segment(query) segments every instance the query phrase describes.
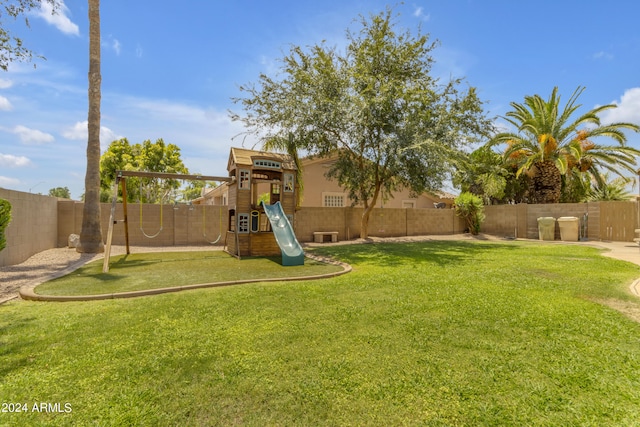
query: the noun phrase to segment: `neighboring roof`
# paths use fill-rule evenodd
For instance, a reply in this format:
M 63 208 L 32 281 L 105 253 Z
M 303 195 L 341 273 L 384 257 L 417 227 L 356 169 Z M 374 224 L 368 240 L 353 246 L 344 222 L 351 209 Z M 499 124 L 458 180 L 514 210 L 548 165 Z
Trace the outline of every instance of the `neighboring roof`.
M 242 148 L 232 147 L 230 151 L 230 155 L 227 168 L 229 171 L 232 170 L 234 165 L 243 166 L 253 166 L 253 161 L 257 159 L 268 159 L 277 161 L 281 163 L 282 169 L 293 170 L 297 169 L 292 157 L 287 154 L 262 151 L 252 150 Z
M 442 199 L 447 199 L 454 200 L 458 196 L 447 192 L 442 191 L 438 191 L 433 194 Z

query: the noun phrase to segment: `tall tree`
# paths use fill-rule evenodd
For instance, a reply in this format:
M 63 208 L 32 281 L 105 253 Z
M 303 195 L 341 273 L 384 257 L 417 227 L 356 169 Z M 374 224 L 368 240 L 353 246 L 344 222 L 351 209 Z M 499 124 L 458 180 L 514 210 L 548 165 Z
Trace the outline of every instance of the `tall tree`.
M 131 145 L 125 137 L 111 143 L 100 159 L 100 171 L 101 183 L 103 191 L 111 191 L 118 170 L 141 171 L 187 174 L 189 173 L 181 158 L 181 150 L 176 144 L 167 144 L 160 138 L 154 143 L 147 139 L 141 144 Z M 128 201 L 134 201 L 141 198 L 143 202 L 152 203 L 159 203 L 164 197 L 169 192 L 175 192 L 181 185 L 180 181 L 167 179 L 129 177 L 127 181 L 127 191 Z
M 630 184 L 635 184 L 635 178 L 627 177 L 610 178 L 609 174 L 605 173 L 603 182 L 594 182 L 589 191 L 586 198 L 587 201 L 625 201 L 632 200 L 633 196 L 627 189 Z
M 53 14 L 58 10 L 59 4 L 57 0 L 0 0 L 0 68 L 6 72 L 10 63 L 16 61 L 23 62 L 31 60 L 33 56 L 32 51 L 24 46 L 21 38 L 11 35 L 2 21 L 3 16 L 7 16 L 14 19 L 21 15 L 25 15 L 25 25 L 29 27 L 28 12 L 34 9 L 40 8 L 42 3 L 47 3 L 51 5 Z
M 89 107 L 88 114 L 88 140 L 86 153 L 87 161 L 85 180 L 85 193 L 82 224 L 79 242 L 76 249 L 78 252 L 89 253 L 96 253 L 103 252 L 104 246 L 102 239 L 101 224 L 100 189 L 100 121 L 101 86 L 100 27 L 99 0 L 89 0 L 89 10 L 88 10 L 90 29 L 88 83 L 89 81 L 88 98 Z
M 367 238 L 369 217 L 378 200 L 388 198 L 396 190 L 408 188 L 415 193 L 440 190 L 452 167 L 451 154 L 459 150 L 476 135 L 484 134 L 491 124 L 485 118 L 474 87 L 465 92 L 459 91 L 460 79 L 443 84 L 430 75 L 433 59 L 430 54 L 435 47 L 427 35 L 412 36 L 409 31 L 395 33 L 391 8 L 368 19 L 361 17 L 361 29 L 355 33 L 347 31 L 348 45 L 344 54 L 323 45 L 314 45 L 307 51 L 295 45 L 283 60 L 282 78 L 272 78 L 262 73 L 259 86 L 250 85 L 241 87 L 248 97 L 235 99 L 244 106 L 245 116 L 232 115 L 233 119 L 242 121 L 249 130 L 269 141 L 288 141 L 291 134 L 298 147 L 312 154 L 324 157 L 334 155 L 338 158 L 327 174 L 348 191 L 351 199 L 364 207 L 361 223 L 361 237 Z
M 515 163 L 518 167 L 517 174 L 526 173 L 531 177 L 530 194 L 532 203 L 556 203 L 560 201 L 563 182 L 562 176 L 572 169 L 590 173 L 596 180 L 602 181 L 600 168 L 604 168 L 620 174 L 624 171 L 635 173 L 636 158 L 640 151 L 626 145 L 624 130 L 639 131 L 640 126 L 630 123 L 614 123 L 602 125 L 598 114 L 609 109 L 616 108 L 615 104 L 606 105 L 593 109 L 577 117 L 573 114 L 582 106 L 575 103 L 585 88 L 578 86 L 563 109 L 557 86 L 546 101 L 540 95 L 526 96 L 523 104 L 511 102 L 512 110 L 503 118 L 514 127 L 516 131 L 499 133 L 490 140 L 489 145 L 507 144 L 504 156 L 506 161 Z M 600 145 L 593 143 L 592 138 L 611 138 L 618 144 L 610 145 Z
M 140 170 L 133 147 L 129 142 L 127 138 L 122 138 L 117 140 L 112 141 L 100 158 L 100 179 L 102 191 L 109 194 L 113 191 L 112 187 L 116 177 L 117 170 L 132 171 L 136 171 Z M 126 180 L 127 201 L 131 201 L 136 200 L 139 196 L 138 191 L 139 178 L 135 177 L 131 177 Z

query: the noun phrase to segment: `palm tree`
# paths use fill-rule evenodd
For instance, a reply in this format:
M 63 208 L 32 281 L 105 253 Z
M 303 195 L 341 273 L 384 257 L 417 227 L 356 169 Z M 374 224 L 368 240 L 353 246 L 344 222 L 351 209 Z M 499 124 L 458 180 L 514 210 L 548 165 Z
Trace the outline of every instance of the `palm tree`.
M 627 187 L 631 184 L 635 184 L 635 179 L 628 177 L 621 177 L 610 179 L 608 174 L 605 173 L 603 177 L 604 178 L 604 182 L 594 182 L 589 192 L 587 199 L 589 201 L 622 201 L 631 200 L 633 196 L 628 192 Z
M 601 167 L 619 174 L 624 170 L 634 172 L 635 157 L 640 151 L 626 145 L 626 137 L 622 130 L 640 131 L 640 127 L 631 123 L 614 123 L 602 126 L 598 115 L 607 109 L 617 108 L 615 104 L 606 105 L 593 109 L 573 119 L 575 113 L 581 105 L 575 103 L 585 87 L 578 87 L 562 110 L 557 86 L 546 101 L 538 95 L 526 96 L 523 104 L 511 102 L 513 110 L 507 113 L 504 119 L 516 128 L 518 132 L 504 132 L 496 135 L 489 141 L 488 146 L 506 143 L 504 158 L 506 162 L 517 165 L 517 176 L 525 173 L 531 178 L 530 193 L 531 201 L 535 203 L 556 203 L 560 200 L 562 187 L 562 176 L 572 169 L 591 174 L 597 181 L 602 181 Z M 597 145 L 590 140 L 598 137 L 612 138 L 618 144 L 612 145 Z
M 90 31 L 89 58 L 88 123 L 87 165 L 85 179 L 85 194 L 81 232 L 77 251 L 85 253 L 96 253 L 103 252 L 104 248 L 101 231 L 100 178 L 99 168 L 100 162 L 100 112 L 101 90 L 100 55 L 100 27 L 99 0 L 89 0 L 89 14 Z

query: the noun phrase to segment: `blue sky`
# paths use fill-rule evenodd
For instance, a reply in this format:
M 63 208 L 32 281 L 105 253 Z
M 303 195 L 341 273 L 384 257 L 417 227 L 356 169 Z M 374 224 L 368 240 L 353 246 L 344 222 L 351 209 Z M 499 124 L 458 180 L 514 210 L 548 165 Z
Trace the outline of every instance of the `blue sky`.
M 525 95 L 541 94 L 545 99 L 556 85 L 566 101 L 578 86 L 587 87 L 579 100 L 585 110 L 615 102 L 619 107 L 601 118 L 605 121 L 629 121 L 640 124 L 640 32 L 637 27 L 640 5 L 636 0 L 589 1 L 437 0 L 408 1 L 402 4 L 382 1 L 336 0 L 313 1 L 287 0 L 242 0 L 226 1 L 212 0 L 154 1 L 108 0 L 101 3 L 102 59 L 102 148 L 115 139 L 126 136 L 132 144 L 162 138 L 181 147 L 184 162 L 191 172 L 224 176 L 230 146 L 242 146 L 242 138 L 231 139 L 244 129 L 229 119 L 228 110 L 241 111 L 230 99 L 241 95 L 238 85 L 257 81 L 261 72 L 273 75 L 291 45 L 307 46 L 325 41 L 330 46 L 344 47 L 346 30 L 358 28 L 356 17 L 382 12 L 389 3 L 399 15 L 396 26 L 417 33 L 419 27 L 441 44 L 433 53 L 436 63 L 433 73 L 440 78 L 465 77 L 466 83 L 477 88 L 490 116 L 501 116 L 509 110 L 509 102 L 521 102 Z M 50 188 L 67 186 L 75 199 L 84 192 L 87 102 L 88 44 L 87 0 L 65 0 L 61 13 L 52 18 L 46 11 L 30 16 L 31 29 L 26 29 L 21 22 L 1 22 L 22 38 L 28 47 L 47 58 L 30 64 L 14 64 L 7 73 L 0 71 L 0 187 L 46 194 Z M 640 135 L 629 135 L 630 144 L 640 149 Z M 245 146 L 251 147 L 254 141 L 244 141 Z

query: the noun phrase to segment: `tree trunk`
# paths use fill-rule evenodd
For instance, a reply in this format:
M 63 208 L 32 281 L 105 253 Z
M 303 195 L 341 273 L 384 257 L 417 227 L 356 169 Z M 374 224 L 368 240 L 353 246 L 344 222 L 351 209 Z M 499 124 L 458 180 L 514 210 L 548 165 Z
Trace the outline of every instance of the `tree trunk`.
M 561 193 L 562 180 L 560 172 L 553 161 L 549 160 L 544 160 L 546 161 L 536 163 L 536 171 L 532 178 L 532 182 L 534 203 L 546 204 L 551 203 L 558 203 L 560 199 Z
M 101 228 L 100 193 L 100 176 L 99 172 L 100 154 L 100 114 L 101 92 L 100 51 L 100 27 L 99 0 L 89 0 L 89 21 L 90 27 L 89 60 L 89 68 L 88 79 L 89 83 L 88 96 L 89 109 L 88 114 L 88 124 L 87 165 L 85 179 L 85 193 L 82 226 L 77 251 L 85 253 L 98 253 L 104 251 Z
M 378 196 L 379 198 L 382 183 L 377 181 L 373 197 L 370 201 L 364 201 L 364 211 L 361 220 L 360 238 L 365 239 L 369 238 L 368 229 L 370 216 L 377 202 Z
M 373 209 L 374 205 L 373 204 L 365 208 L 364 211 L 362 215 L 361 220 L 360 238 L 365 239 L 369 238 L 368 237 L 368 228 L 370 215 Z

